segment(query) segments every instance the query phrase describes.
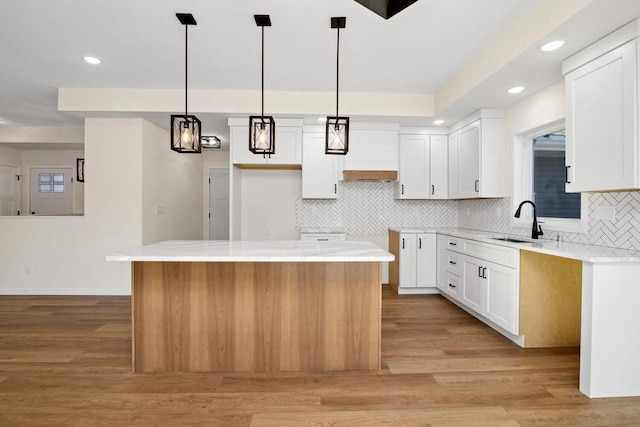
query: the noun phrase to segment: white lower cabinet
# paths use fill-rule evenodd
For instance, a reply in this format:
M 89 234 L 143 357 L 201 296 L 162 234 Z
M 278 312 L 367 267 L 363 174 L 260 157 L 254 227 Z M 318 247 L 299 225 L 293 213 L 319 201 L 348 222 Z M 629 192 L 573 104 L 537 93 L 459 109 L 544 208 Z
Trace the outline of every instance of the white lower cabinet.
M 491 321 L 490 326 L 497 326 L 514 335 L 518 335 L 519 285 L 519 251 L 513 248 L 446 236 L 438 236 L 438 288 L 445 294 L 454 299 L 466 308 L 479 315 L 481 319 Z
M 389 284 L 400 294 L 437 293 L 436 286 L 436 233 L 401 232 L 389 231 L 389 249 L 395 256 L 395 260 L 389 265 Z

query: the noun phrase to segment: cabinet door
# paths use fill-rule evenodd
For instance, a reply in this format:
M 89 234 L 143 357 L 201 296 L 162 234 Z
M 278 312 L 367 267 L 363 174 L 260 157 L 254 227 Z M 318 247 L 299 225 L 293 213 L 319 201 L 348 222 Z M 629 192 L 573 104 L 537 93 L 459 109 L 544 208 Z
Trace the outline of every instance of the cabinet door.
M 509 268 L 499 265 L 491 263 L 485 263 L 486 272 L 484 273 L 486 290 L 486 303 L 483 314 L 490 320 L 512 333 L 517 334 L 516 315 L 518 307 L 518 284 L 515 275 L 515 269 Z
M 479 171 L 480 161 L 479 157 L 480 149 L 480 121 L 478 120 L 460 129 L 458 133 L 458 169 L 457 196 L 460 198 L 475 198 L 479 196 L 480 183 L 479 180 Z
M 430 175 L 429 179 L 430 183 L 430 199 L 448 199 L 448 137 L 445 135 L 432 135 L 430 138 L 430 146 L 429 169 Z
M 299 127 L 286 127 L 284 126 L 278 127 L 276 123 L 275 148 L 275 153 L 266 159 L 269 164 L 286 165 L 300 165 L 302 162 L 302 129 Z
M 480 314 L 484 314 L 485 301 L 486 297 L 485 291 L 484 280 L 482 277 L 483 269 L 482 261 L 471 257 L 461 256 L 462 264 L 462 288 L 460 292 L 461 301 L 468 307 Z
M 249 126 L 232 126 L 230 129 L 230 133 L 231 155 L 233 164 L 266 164 L 266 156 L 254 154 L 249 150 Z
M 449 186 L 448 197 L 451 199 L 459 199 L 458 178 L 458 131 L 449 134 L 448 140 L 448 188 Z
M 636 157 L 634 150 L 636 142 L 637 113 L 636 109 L 637 95 L 637 41 L 632 41 L 565 75 L 567 125 L 567 138 L 566 155 L 567 177 L 566 192 L 572 192 L 625 189 L 638 187 L 635 177 Z
M 417 243 L 416 234 L 400 234 L 400 257 L 399 280 L 399 286 L 405 288 L 415 288 L 417 285 L 416 257 Z
M 429 135 L 401 135 L 400 142 L 399 180 L 396 186 L 396 199 L 430 199 L 429 170 Z
M 437 287 L 441 290 L 446 290 L 446 274 L 447 270 L 448 254 L 447 249 L 448 241 L 446 236 L 438 235 L 437 238 Z
M 436 267 L 437 251 L 436 234 L 426 234 L 417 234 L 417 257 L 416 255 L 417 269 L 416 286 L 421 288 L 428 287 L 436 287 Z
M 325 154 L 325 135 L 318 133 L 311 134 L 305 133 L 303 137 L 302 184 L 302 199 L 333 199 L 337 198 L 338 184 L 338 156 Z

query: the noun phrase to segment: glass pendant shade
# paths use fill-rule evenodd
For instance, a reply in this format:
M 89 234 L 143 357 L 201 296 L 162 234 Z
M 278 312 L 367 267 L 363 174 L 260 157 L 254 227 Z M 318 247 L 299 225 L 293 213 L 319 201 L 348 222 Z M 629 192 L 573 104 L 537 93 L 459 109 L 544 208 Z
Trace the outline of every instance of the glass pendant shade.
M 275 154 L 275 119 L 271 116 L 250 116 L 249 150 L 253 153 L 267 155 Z
M 171 140 L 172 142 L 171 149 L 181 153 L 201 153 L 201 121 L 196 117 L 192 115 L 171 115 Z
M 349 137 L 349 117 L 327 117 L 325 129 L 326 130 L 325 145 L 325 154 L 335 154 L 344 155 L 348 153 Z

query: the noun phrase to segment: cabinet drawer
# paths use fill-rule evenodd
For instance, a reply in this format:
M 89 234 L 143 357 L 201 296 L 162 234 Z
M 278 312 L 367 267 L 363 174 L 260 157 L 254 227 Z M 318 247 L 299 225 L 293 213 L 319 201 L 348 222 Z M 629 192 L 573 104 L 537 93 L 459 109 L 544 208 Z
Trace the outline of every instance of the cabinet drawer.
M 445 289 L 444 289 L 446 293 L 459 300 L 459 294 L 461 287 L 461 282 L 459 277 L 447 271 L 446 278 Z
M 446 237 L 445 244 L 446 242 L 446 248 L 449 250 L 461 253 L 463 249 L 462 240 L 458 238 L 448 236 L 444 236 Z
M 459 254 L 451 251 L 447 251 L 446 258 L 446 270 L 451 273 L 455 275 L 460 276 L 460 259 Z
M 315 234 L 311 233 L 302 233 L 300 239 L 303 241 L 345 241 L 345 234 L 337 233 L 328 234 L 326 233 L 319 233 Z
M 487 261 L 499 264 L 512 268 L 517 268 L 517 261 L 518 249 L 468 240 L 462 240 L 462 253 Z

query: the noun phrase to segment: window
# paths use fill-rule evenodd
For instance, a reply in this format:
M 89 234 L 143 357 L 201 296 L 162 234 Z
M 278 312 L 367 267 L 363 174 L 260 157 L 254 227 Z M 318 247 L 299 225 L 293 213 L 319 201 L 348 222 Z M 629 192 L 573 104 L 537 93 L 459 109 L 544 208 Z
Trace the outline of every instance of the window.
M 539 217 L 580 219 L 581 214 L 581 193 L 565 193 L 565 134 L 564 129 L 552 133 L 543 135 L 533 138 L 531 144 L 533 164 L 533 195 L 532 200 L 536 205 Z
M 62 173 L 39 173 L 38 176 L 38 192 L 43 193 L 62 193 L 65 191 L 64 174 Z
M 537 214 L 543 230 L 573 232 L 583 233 L 587 231 L 587 197 L 577 193 L 565 193 L 565 142 L 564 119 L 528 131 L 514 136 L 513 157 L 513 189 L 512 196 L 513 213 L 523 200 L 531 200 L 536 204 Z M 512 218 L 512 225 L 518 227 L 531 227 L 533 211 L 527 205 L 524 209 L 520 219 Z

